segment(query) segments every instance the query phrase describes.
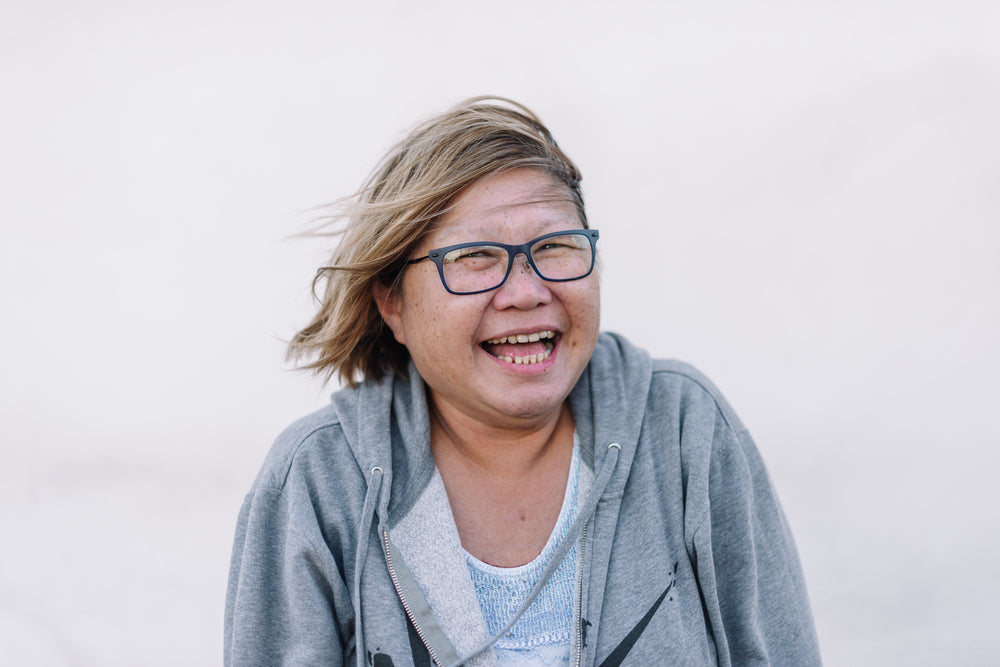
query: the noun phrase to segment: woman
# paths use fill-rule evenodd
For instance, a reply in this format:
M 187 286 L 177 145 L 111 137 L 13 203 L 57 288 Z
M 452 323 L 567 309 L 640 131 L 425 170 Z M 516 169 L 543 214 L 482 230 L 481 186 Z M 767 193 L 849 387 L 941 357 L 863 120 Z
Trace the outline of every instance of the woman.
M 599 333 L 600 284 L 594 268 L 598 232 L 588 228 L 577 169 L 530 110 L 507 100 L 476 98 L 422 124 L 389 153 L 346 213 L 347 225 L 330 267 L 320 270 L 325 289 L 318 315 L 292 342 L 291 354 L 310 358 L 309 368 L 343 377 L 349 387 L 334 394 L 331 405 L 293 425 L 278 438 L 240 513 L 232 564 L 226 614 L 226 664 L 488 665 L 495 664 L 819 664 L 818 649 L 795 546 L 753 442 L 729 406 L 706 379 L 684 363 L 653 360 L 619 336 Z

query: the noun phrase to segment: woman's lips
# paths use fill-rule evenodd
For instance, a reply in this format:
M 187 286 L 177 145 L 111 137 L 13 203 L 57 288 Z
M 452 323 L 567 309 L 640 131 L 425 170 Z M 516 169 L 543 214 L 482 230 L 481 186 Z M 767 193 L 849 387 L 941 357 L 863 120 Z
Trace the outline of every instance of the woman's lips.
M 519 365 L 539 363 L 548 358 L 551 354 L 556 344 L 557 334 L 549 330 L 535 332 L 514 334 L 486 341 L 481 344 L 484 350 L 500 360 Z

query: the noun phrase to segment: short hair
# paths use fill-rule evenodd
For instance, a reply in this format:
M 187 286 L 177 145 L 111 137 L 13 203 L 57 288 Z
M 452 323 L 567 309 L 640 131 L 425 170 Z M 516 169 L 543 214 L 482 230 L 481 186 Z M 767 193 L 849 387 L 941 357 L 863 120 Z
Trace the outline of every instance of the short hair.
M 585 229 L 587 225 L 578 169 L 560 148 L 539 118 L 526 107 L 506 98 L 485 96 L 468 99 L 416 126 L 401 142 L 391 148 L 359 191 L 339 202 L 339 208 L 323 227 L 343 226 L 324 233 L 342 236 L 328 265 L 319 269 L 312 285 L 319 309 L 310 323 L 293 337 L 287 355 L 301 367 L 330 378 L 337 373 L 350 387 L 365 379 L 379 381 L 389 372 L 405 378 L 410 358 L 407 349 L 397 341 L 379 313 L 371 290 L 376 280 L 395 290 L 411 254 L 464 189 L 485 177 L 516 168 L 536 168 L 548 174 L 567 187 Z

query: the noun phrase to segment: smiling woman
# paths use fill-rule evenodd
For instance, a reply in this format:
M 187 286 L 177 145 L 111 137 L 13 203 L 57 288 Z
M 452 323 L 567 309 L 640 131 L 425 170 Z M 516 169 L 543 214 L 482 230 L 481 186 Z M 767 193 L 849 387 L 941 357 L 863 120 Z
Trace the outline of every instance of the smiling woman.
M 379 310 L 398 342 L 404 345 L 429 388 L 431 403 L 447 424 L 470 416 L 477 426 L 485 423 L 506 431 L 519 417 L 536 420 L 522 424 L 533 433 L 544 433 L 548 422 L 555 425 L 563 403 L 588 362 L 597 339 L 599 324 L 599 289 L 597 275 L 592 273 L 594 245 L 580 232 L 584 231 L 570 194 L 542 170 L 522 167 L 488 176 L 462 190 L 417 248 L 415 254 L 428 256 L 443 241 L 462 241 L 459 248 L 471 242 L 471 249 L 482 249 L 488 242 L 513 243 L 536 239 L 496 255 L 502 259 L 489 288 L 458 295 L 447 290 L 448 282 L 481 287 L 475 274 L 491 274 L 489 266 L 436 272 L 429 263 L 411 264 L 393 289 L 377 283 L 373 287 Z M 546 239 L 583 238 L 574 245 L 577 267 L 570 279 L 554 280 L 533 269 L 540 262 L 548 266 L 547 254 L 556 253 Z M 480 251 L 477 256 L 451 261 L 496 264 Z M 546 343 L 541 342 L 541 332 L 546 332 Z M 488 343 L 503 338 L 505 343 Z
M 739 420 L 708 380 L 683 363 L 655 360 L 620 337 L 599 333 L 600 291 L 595 266 L 598 232 L 588 228 L 577 169 L 530 110 L 508 100 L 476 98 L 422 124 L 390 152 L 363 189 L 345 206 L 343 238 L 316 282 L 324 285 L 319 313 L 293 340 L 291 354 L 319 373 L 340 374 L 349 386 L 333 395 L 332 405 L 295 423 L 280 436 L 245 501 L 238 523 L 226 607 L 226 664 L 488 665 L 499 664 L 819 664 L 819 654 L 795 547 L 755 446 Z

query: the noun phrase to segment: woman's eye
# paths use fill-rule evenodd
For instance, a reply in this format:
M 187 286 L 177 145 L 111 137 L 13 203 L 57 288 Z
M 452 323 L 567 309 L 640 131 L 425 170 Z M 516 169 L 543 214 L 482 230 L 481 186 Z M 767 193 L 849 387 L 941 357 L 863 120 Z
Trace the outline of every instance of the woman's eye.
M 534 248 L 533 252 L 537 253 L 542 252 L 561 252 L 578 251 L 582 249 L 580 245 L 573 241 L 569 241 L 558 239 L 557 240 L 547 241 Z
M 495 260 L 498 256 L 497 251 L 490 248 L 475 247 L 455 250 L 446 254 L 444 261 L 447 263 L 454 263 L 460 261 L 489 260 Z

